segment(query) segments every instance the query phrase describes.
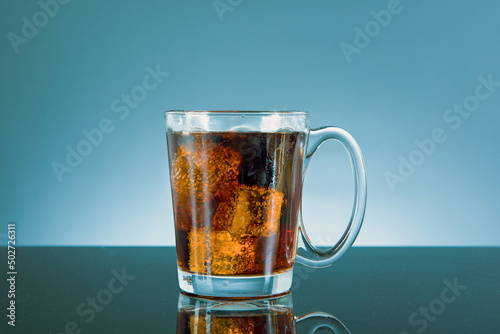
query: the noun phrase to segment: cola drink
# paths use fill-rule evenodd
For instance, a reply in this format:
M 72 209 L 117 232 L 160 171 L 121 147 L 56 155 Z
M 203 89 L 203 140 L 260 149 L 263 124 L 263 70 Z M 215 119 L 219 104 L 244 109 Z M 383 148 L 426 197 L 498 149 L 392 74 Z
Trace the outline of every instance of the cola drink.
M 297 246 L 295 237 L 298 225 L 306 133 L 289 131 L 275 132 L 184 132 L 167 132 L 173 206 L 176 235 L 176 245 L 178 265 L 181 270 L 192 273 L 208 275 L 266 275 L 284 272 L 292 268 Z

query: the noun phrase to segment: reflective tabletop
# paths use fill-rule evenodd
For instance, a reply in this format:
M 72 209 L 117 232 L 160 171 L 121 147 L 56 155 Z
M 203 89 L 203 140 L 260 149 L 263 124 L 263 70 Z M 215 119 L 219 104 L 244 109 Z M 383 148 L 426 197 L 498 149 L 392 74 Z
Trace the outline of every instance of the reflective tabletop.
M 16 252 L 16 273 L 3 279 L 1 297 L 3 313 L 0 333 L 205 333 L 199 328 L 212 328 L 208 332 L 219 333 L 216 310 L 231 311 L 231 326 L 242 327 L 225 331 L 229 333 L 275 332 L 294 333 L 324 332 L 332 332 L 328 326 L 313 326 L 307 323 L 312 316 L 336 323 L 333 332 L 344 333 L 500 333 L 500 248 L 386 248 L 354 247 L 339 262 L 328 268 L 316 269 L 295 265 L 293 286 L 290 293 L 277 299 L 250 301 L 252 307 L 261 307 L 257 313 L 249 313 L 246 301 L 229 302 L 204 300 L 181 294 L 178 287 L 175 249 L 170 247 L 17 247 Z M 283 305 L 279 310 L 288 324 L 284 327 L 276 327 L 275 305 Z M 15 327 L 8 324 L 10 303 L 15 302 Z M 192 305 L 209 305 L 207 313 L 192 313 Z M 256 315 L 264 319 L 249 325 L 247 319 L 256 320 Z M 8 258 L 5 246 L 0 252 L 3 258 Z M 8 296 L 9 289 L 14 289 L 15 296 Z

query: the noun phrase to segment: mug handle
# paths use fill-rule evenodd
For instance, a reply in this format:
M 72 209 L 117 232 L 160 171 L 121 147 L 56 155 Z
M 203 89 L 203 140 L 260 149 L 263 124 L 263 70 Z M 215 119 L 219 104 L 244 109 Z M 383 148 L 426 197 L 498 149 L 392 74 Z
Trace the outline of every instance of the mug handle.
M 321 312 L 312 312 L 302 316 L 296 317 L 296 322 L 298 329 L 300 326 L 300 333 L 304 333 L 313 334 L 320 330 L 325 330 L 329 329 L 336 334 L 350 334 L 349 330 L 345 326 L 342 322 L 333 316 L 327 313 Z
M 354 242 L 361 228 L 366 208 L 367 188 L 365 170 L 362 154 L 358 145 L 352 136 L 346 131 L 337 127 L 322 127 L 324 128 L 311 129 L 309 133 L 304 164 L 304 174 L 314 152 L 318 149 L 321 144 L 327 140 L 333 139 L 339 141 L 344 147 L 349 154 L 354 180 L 354 202 L 350 220 L 344 233 L 337 243 L 333 247 L 326 249 L 321 249 L 313 245 L 305 230 L 302 218 L 302 207 L 300 214 L 300 229 L 303 242 L 305 248 L 299 248 L 297 254 L 297 262 L 314 268 L 324 267 L 332 264 L 340 259 L 348 250 Z

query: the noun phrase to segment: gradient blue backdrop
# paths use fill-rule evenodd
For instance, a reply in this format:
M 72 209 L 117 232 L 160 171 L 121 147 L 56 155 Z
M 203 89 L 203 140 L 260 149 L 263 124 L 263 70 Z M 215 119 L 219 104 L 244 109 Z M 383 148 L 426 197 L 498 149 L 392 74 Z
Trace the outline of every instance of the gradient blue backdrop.
M 1 148 L 0 237 L 5 244 L 6 222 L 16 222 L 19 245 L 174 245 L 173 224 L 167 162 L 163 109 L 208 109 L 309 110 L 312 126 L 335 125 L 345 128 L 356 138 L 364 153 L 368 176 L 369 194 L 366 219 L 356 245 L 500 245 L 499 144 L 500 88 L 492 93 L 456 130 L 443 120 L 445 111 L 474 93 L 480 76 L 500 81 L 499 55 L 500 3 L 494 0 L 468 1 L 402 0 L 386 26 L 374 25 L 374 14 L 392 5 L 390 1 L 283 1 L 220 0 L 220 17 L 212 0 L 170 1 L 74 1 L 51 8 L 53 16 L 37 14 L 42 8 L 38 1 L 4 1 L 0 3 L 0 132 Z M 352 203 L 352 180 L 347 156 L 338 143 L 327 143 L 317 153 L 308 169 L 304 197 L 304 214 L 311 237 L 318 243 L 333 243 L 344 228 Z M 385 172 L 397 173 L 400 155 L 407 159 L 417 147 L 414 141 L 429 138 L 435 128 L 443 128 L 448 138 L 392 191 L 385 178 Z M 68 146 L 74 149 L 85 137 L 81 131 L 96 129 L 104 118 L 114 127 L 79 165 L 58 179 L 52 165 L 56 161 L 64 164 Z M 169 73 L 127 116 L 120 98 L 142 84 L 148 68 Z M 353 53 L 349 63 L 340 46 L 342 42 L 355 45 L 356 26 L 364 30 L 367 24 L 372 36 L 369 44 Z M 35 35 L 13 48 L 13 34 L 23 37 L 23 25 L 34 20 L 40 25 Z

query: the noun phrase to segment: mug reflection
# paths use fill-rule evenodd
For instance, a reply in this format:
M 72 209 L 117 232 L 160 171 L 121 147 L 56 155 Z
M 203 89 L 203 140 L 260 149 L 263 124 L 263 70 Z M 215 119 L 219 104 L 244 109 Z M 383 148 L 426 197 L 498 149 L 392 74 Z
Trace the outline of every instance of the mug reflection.
M 350 333 L 347 329 L 338 319 L 331 315 L 323 312 L 314 312 L 298 317 L 293 316 L 293 306 L 291 292 L 281 296 L 266 298 L 240 299 L 207 299 L 181 293 L 179 297 L 177 316 L 177 334 L 189 334 L 220 333 L 229 334 L 280 333 L 290 334 L 301 333 L 315 333 L 319 330 L 328 330 L 333 333 Z

